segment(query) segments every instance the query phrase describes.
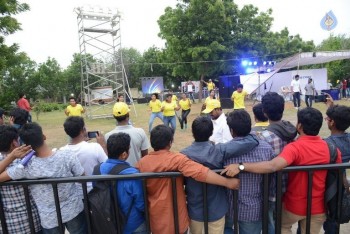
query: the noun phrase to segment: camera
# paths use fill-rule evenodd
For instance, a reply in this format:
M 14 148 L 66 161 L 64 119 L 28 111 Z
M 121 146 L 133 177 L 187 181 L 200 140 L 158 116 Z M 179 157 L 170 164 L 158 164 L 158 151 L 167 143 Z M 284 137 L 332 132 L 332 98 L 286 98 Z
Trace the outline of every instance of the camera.
M 88 134 L 88 138 L 96 138 L 97 134 L 98 136 L 98 131 L 90 131 L 86 134 Z
M 322 95 L 316 95 L 315 98 L 315 102 L 327 102 L 327 96 L 324 94 L 320 94 Z

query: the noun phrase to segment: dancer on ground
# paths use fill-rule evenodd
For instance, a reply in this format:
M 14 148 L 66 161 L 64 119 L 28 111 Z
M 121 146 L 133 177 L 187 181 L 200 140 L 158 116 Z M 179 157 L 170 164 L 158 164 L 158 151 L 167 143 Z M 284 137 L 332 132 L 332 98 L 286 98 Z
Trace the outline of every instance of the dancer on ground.
M 161 103 L 159 99 L 158 100 L 158 95 L 157 93 L 153 93 L 151 96 L 151 99 L 149 103 L 149 106 L 152 113 L 151 114 L 149 122 L 149 133 L 151 132 L 153 123 L 155 119 L 155 118 L 159 118 L 163 123 L 163 115 L 161 111 Z
M 83 113 L 85 113 L 85 109 L 79 104 L 78 105 L 75 97 L 70 97 L 69 100 L 70 104 L 65 110 L 66 117 L 67 116 L 82 116 Z
M 185 126 L 185 129 L 187 129 L 187 117 L 191 110 L 191 101 L 187 97 L 185 93 L 182 94 L 182 98 L 179 102 L 179 105 L 182 111 L 180 124 L 182 130 Z
M 237 86 L 237 90 L 232 93 L 231 99 L 234 103 L 233 109 L 236 110 L 241 109 L 245 109 L 245 99 L 248 94 L 244 89 L 243 91 L 243 86 L 242 84 L 238 84 Z
M 212 81 L 210 78 L 208 82 L 207 82 L 203 80 L 201 81 L 207 85 L 207 87 L 209 94 L 213 89 L 214 91 L 215 85 Z
M 172 94 L 167 94 L 166 97 L 165 101 L 163 101 L 161 106 L 161 110 L 163 113 L 163 121 L 166 126 L 171 126 L 171 129 L 172 127 L 175 133 L 176 127 L 176 120 L 175 111 L 177 111 L 180 109 L 176 102 L 173 102 L 172 99 Z

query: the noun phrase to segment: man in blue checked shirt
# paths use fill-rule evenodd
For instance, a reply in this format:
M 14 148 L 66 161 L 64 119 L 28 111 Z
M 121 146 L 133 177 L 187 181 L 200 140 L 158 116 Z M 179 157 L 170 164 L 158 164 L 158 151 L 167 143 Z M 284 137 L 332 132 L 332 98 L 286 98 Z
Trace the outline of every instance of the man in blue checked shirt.
M 240 182 L 241 180 L 238 196 L 238 211 L 234 210 L 233 209 L 233 191 L 228 189 L 229 213 L 229 219 L 232 223 L 227 223 L 226 226 L 232 226 L 233 223 L 233 213 L 238 212 L 238 228 L 240 234 L 260 234 L 262 229 L 262 215 L 263 193 L 263 175 L 250 173 L 244 173 L 240 174 Z M 251 118 L 247 111 L 243 110 L 235 110 L 228 115 L 227 122 L 233 137 L 233 141 L 239 141 L 248 137 L 251 130 Z M 224 164 L 227 165 L 234 163 L 238 163 L 240 164 L 248 162 L 259 162 L 273 159 L 275 156 L 271 146 L 267 142 L 260 140 L 259 145 L 250 151 L 237 157 L 233 157 L 225 160 Z

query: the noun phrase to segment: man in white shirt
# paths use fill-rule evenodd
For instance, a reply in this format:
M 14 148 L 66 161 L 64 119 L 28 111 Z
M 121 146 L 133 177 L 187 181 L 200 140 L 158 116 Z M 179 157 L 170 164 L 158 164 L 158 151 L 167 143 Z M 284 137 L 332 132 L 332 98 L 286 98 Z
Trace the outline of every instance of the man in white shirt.
M 87 132 L 85 127 L 84 118 L 77 116 L 71 116 L 66 119 L 63 126 L 66 133 L 72 139 L 70 143 L 60 149 L 66 150 L 70 150 L 74 152 L 77 156 L 77 157 L 85 171 L 85 175 L 91 176 L 95 166 L 101 163 L 106 161 L 108 158 L 106 154 L 104 149 L 106 144 L 104 138 L 104 136 L 100 133 L 96 135 L 96 139 L 98 143 L 90 142 L 86 142 L 87 136 Z M 88 191 L 92 190 L 92 184 L 88 182 Z
M 295 109 L 299 109 L 300 107 L 300 99 L 301 91 L 300 84 L 299 75 L 295 75 L 295 78 L 292 80 L 291 85 L 291 89 L 293 97 L 293 101 Z
M 229 128 L 226 121 L 226 117 L 222 110 L 220 101 L 216 100 L 211 101 L 202 112 L 202 113 L 209 114 L 212 120 L 214 129 L 213 130 L 213 135 L 208 139 L 216 144 L 221 143 L 225 143 L 233 139 Z

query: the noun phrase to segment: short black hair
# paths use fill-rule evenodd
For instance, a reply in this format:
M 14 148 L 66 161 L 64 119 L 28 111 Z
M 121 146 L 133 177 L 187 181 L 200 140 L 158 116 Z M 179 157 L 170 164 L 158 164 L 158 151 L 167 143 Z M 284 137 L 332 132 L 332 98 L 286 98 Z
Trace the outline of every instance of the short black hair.
M 192 123 L 192 133 L 194 138 L 196 142 L 204 142 L 209 140 L 209 138 L 213 133 L 213 124 L 211 120 L 208 117 L 204 116 L 198 116 Z
M 40 147 L 44 144 L 44 139 L 43 132 L 41 126 L 36 123 L 32 122 L 34 123 L 27 123 L 23 125 L 19 132 L 19 135 L 22 141 L 27 145 L 29 145 L 35 150 Z
M 350 107 L 342 105 L 335 105 L 330 107 L 329 107 L 326 112 L 326 115 L 335 122 L 335 126 L 337 130 L 344 131 L 350 126 Z
M 299 78 L 299 75 L 295 75 L 295 78 Z
M 244 89 L 243 88 L 243 84 L 239 83 L 238 85 L 237 83 L 237 89 L 240 88 Z
M 29 114 L 26 110 L 18 108 L 15 108 L 10 111 L 9 116 L 14 118 L 14 124 L 23 125 L 26 123 L 27 123 L 28 118 L 28 114 Z
M 297 114 L 298 122 L 302 125 L 303 131 L 306 135 L 313 136 L 317 136 L 322 126 L 323 121 L 323 117 L 321 112 L 320 111 L 316 109 L 311 107 L 307 107 L 300 110 Z
M 174 130 L 171 128 L 165 125 L 158 125 L 151 130 L 150 139 L 151 145 L 155 152 L 166 148 L 173 140 Z
M 82 117 L 78 116 L 69 116 L 65 121 L 63 125 L 64 126 L 64 130 L 68 136 L 69 136 L 72 138 L 79 136 L 80 132 L 83 130 L 85 125 L 84 120 Z
M 282 119 L 285 105 L 285 101 L 283 97 L 277 93 L 275 92 L 268 92 L 262 97 L 262 101 L 263 111 L 265 113 L 269 120 L 274 121 L 279 121 Z
M 70 98 L 69 96 L 69 100 L 70 100 L 74 99 L 72 100 L 77 101 L 76 98 L 71 96 Z
M 166 98 L 171 97 L 174 95 L 169 93 L 167 95 L 166 93 Z
M 129 152 L 130 144 L 131 140 L 130 135 L 126 133 L 121 132 L 119 133 L 115 133 L 109 136 L 109 137 L 107 141 L 107 147 L 108 157 L 114 159 L 118 159 L 123 152 Z
M 129 119 L 129 113 L 125 114 L 127 115 L 119 116 L 114 116 L 114 118 L 118 121 L 116 122 L 121 122 L 127 119 L 128 117 Z
M 12 141 L 18 139 L 19 135 L 18 136 L 18 131 L 15 127 L 8 125 L 1 125 L 0 128 L 0 152 L 8 152 L 10 149 Z
M 155 95 L 156 99 L 159 99 L 159 97 L 158 93 L 152 93 L 151 96 L 154 95 Z
M 236 110 L 229 113 L 227 117 L 227 123 L 229 127 L 237 136 L 242 137 L 247 136 L 251 131 L 251 120 L 250 116 L 248 112 L 242 109 L 238 109 L 240 110 Z
M 19 93 L 19 98 L 21 98 L 26 94 L 23 93 Z
M 258 121 L 264 122 L 268 121 L 268 119 L 264 114 L 263 110 L 263 106 L 262 103 L 257 103 L 259 104 L 254 105 L 252 109 L 253 111 L 253 113 L 255 117 Z

